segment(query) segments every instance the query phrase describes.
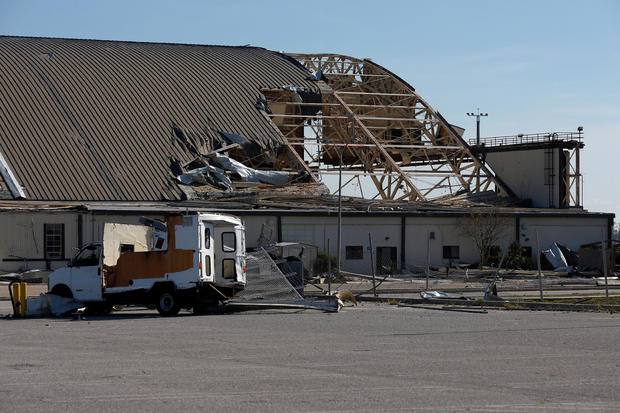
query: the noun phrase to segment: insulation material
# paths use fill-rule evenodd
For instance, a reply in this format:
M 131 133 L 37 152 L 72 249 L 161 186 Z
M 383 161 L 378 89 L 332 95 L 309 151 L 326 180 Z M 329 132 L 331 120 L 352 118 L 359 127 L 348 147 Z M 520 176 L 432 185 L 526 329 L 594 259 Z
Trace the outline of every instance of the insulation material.
M 121 254 L 121 247 L 122 245 L 131 250 L 130 245 L 133 246 L 133 251 L 138 252 L 149 251 L 153 249 L 153 228 L 148 226 L 140 225 L 135 225 L 112 223 L 106 223 L 104 227 L 103 246 L 104 255 L 103 264 L 106 266 L 115 266 Z

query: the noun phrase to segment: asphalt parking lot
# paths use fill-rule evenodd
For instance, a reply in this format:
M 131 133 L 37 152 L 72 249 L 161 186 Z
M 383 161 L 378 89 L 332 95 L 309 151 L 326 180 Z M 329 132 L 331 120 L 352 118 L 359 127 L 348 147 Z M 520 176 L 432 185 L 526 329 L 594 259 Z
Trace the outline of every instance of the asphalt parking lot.
M 498 411 L 580 410 L 617 411 L 620 401 L 617 382 L 620 377 L 620 316 L 600 313 L 575 313 L 490 310 L 488 314 L 445 312 L 366 303 L 333 315 L 314 311 L 293 312 L 275 311 L 203 316 L 182 315 L 174 318 L 160 318 L 154 311 L 126 310 L 107 317 L 95 317 L 84 320 L 56 319 L 0 320 L 0 404 L 2 412 L 45 411 L 323 411 Z

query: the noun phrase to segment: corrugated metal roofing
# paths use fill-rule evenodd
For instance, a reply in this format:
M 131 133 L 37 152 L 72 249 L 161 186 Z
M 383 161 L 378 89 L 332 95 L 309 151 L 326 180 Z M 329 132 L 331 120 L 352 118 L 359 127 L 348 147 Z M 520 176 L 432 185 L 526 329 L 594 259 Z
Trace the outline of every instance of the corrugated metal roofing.
M 309 72 L 286 56 L 260 48 L 41 38 L 0 37 L 0 150 L 30 200 L 178 200 L 183 196 L 170 169 L 171 158 L 184 162 L 193 159 L 192 146 L 208 151 L 219 129 L 242 135 L 266 147 L 277 146 L 281 141 L 281 134 L 254 106 L 262 88 L 273 88 L 291 84 L 317 91 L 315 84 L 306 80 Z M 191 145 L 183 144 L 184 139 L 191 140 Z M 175 134 L 172 129 L 184 131 Z

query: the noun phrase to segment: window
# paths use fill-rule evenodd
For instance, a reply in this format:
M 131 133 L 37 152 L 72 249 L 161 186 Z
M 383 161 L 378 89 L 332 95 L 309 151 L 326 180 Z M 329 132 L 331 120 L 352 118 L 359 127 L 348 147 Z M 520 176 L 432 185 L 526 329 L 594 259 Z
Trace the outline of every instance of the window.
M 446 259 L 458 259 L 459 257 L 459 246 L 443 246 L 443 258 Z
M 119 249 L 120 247 L 120 254 L 122 254 L 126 252 L 134 252 L 134 245 L 132 244 L 125 244 L 121 243 Z
M 204 236 L 203 249 L 210 249 L 210 229 L 206 227 L 204 229 Z
M 203 272 L 204 276 L 209 277 L 211 276 L 211 272 L 210 257 L 209 255 L 204 255 L 203 270 Z
M 234 259 L 226 259 L 222 260 L 222 276 L 227 279 L 234 279 L 235 277 L 235 263 Z
M 234 252 L 236 249 L 236 237 L 234 232 L 226 232 L 222 233 L 222 248 L 223 252 Z
M 86 247 L 73 259 L 72 266 L 76 267 L 87 266 L 98 266 L 100 257 L 101 247 L 97 245 L 91 245 Z
M 345 249 L 345 258 L 349 260 L 354 260 L 363 259 L 363 246 L 346 246 Z
M 44 255 L 45 259 L 64 259 L 65 252 L 64 249 L 65 241 L 64 224 L 44 224 Z

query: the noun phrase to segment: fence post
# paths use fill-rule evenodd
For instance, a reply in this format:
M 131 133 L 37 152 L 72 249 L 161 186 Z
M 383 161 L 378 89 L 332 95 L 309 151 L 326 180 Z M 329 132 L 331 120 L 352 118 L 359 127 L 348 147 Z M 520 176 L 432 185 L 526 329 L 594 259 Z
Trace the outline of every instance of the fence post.
M 373 263 L 373 249 L 372 244 L 371 233 L 369 232 L 368 234 L 370 251 L 372 276 L 373 290 L 373 297 L 377 297 L 376 287 L 375 272 L 375 267 Z
M 605 282 L 605 287 L 606 301 L 608 306 L 610 306 L 610 302 L 608 284 L 608 267 L 607 269 L 608 262 L 606 257 L 606 253 L 605 236 L 603 230 L 601 230 L 602 240 L 601 242 L 602 252 L 603 270 Z
M 330 239 L 328 239 L 327 242 L 327 251 L 328 271 L 328 294 L 329 300 L 328 300 L 331 304 L 332 299 L 331 288 L 331 275 L 332 277 L 331 270 L 331 258 L 330 243 Z
M 543 292 L 542 275 L 541 271 L 540 252 L 538 230 L 535 231 L 536 237 L 536 241 L 537 259 L 537 263 L 538 273 L 539 285 L 540 297 L 541 303 L 544 299 Z

